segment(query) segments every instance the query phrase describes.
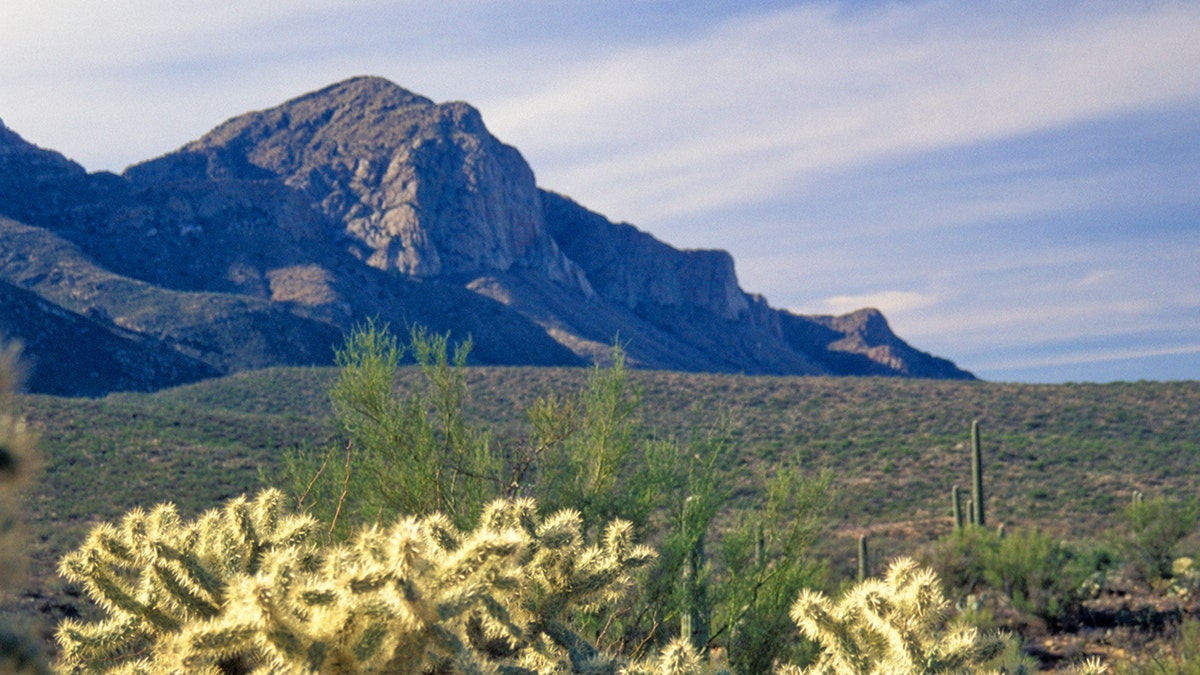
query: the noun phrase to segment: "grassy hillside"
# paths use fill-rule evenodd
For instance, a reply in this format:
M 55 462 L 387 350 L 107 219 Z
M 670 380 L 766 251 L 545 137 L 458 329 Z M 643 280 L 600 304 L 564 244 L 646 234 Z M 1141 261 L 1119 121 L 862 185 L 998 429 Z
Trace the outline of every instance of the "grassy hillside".
M 1200 382 L 1107 384 L 1026 385 L 886 379 L 790 378 L 635 372 L 632 379 L 643 390 L 642 420 L 649 434 L 684 434 L 699 421 L 726 414 L 743 462 L 730 478 L 751 491 L 757 470 L 795 452 L 806 467 L 834 469 L 836 493 L 831 525 L 845 536 L 867 529 L 893 546 L 904 547 L 948 529 L 951 485 L 969 486 L 968 431 L 971 418 L 982 421 L 990 522 L 1030 523 L 1071 536 L 1095 535 L 1109 526 L 1134 489 L 1148 494 L 1193 495 L 1200 487 Z M 95 400 L 32 396 L 20 398 L 21 411 L 40 434 L 45 467 L 30 502 L 36 561 L 45 564 L 78 542 L 87 523 L 115 518 L 133 506 L 173 500 L 191 514 L 258 486 L 277 469 L 279 454 L 302 444 L 326 445 L 332 438 L 326 389 L 334 372 L 320 369 L 270 369 L 150 394 L 123 394 Z M 538 394 L 579 389 L 586 373 L 573 369 L 471 368 L 472 414 L 495 429 L 502 442 L 512 441 L 523 430 L 523 410 Z

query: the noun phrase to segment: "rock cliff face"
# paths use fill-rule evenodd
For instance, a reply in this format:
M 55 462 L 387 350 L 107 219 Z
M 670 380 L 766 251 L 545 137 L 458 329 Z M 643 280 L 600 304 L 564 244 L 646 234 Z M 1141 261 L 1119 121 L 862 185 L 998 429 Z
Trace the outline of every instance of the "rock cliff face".
M 542 197 L 551 234 L 565 253 L 581 263 L 593 288 L 604 298 L 636 311 L 662 306 L 698 309 L 731 321 L 744 317 L 751 303 L 738 285 L 732 257 L 724 250 L 677 250 L 628 224 L 614 224 L 598 214 L 592 213 L 565 197 L 544 191 Z
M 500 143 L 487 131 L 477 110 L 464 103 L 436 104 L 380 78 L 364 77 L 343 82 L 266 111 L 238 116 L 172 155 L 131 168 L 126 174 L 137 183 L 275 179 L 309 198 L 329 220 L 340 225 L 370 267 L 423 278 L 524 268 L 587 293 L 590 289 L 581 271 L 559 251 L 548 235 L 533 174 L 516 149 Z
M 131 167 L 125 174 L 91 173 L 55 152 L 34 146 L 0 125 L 0 332 L 26 339 L 48 392 L 92 394 L 119 389 L 145 389 L 270 364 L 328 363 L 342 332 L 369 316 L 399 327 L 417 324 L 472 340 L 477 364 L 581 365 L 606 355 L 614 339 L 622 340 L 630 363 L 648 368 L 752 373 L 972 377 L 951 363 L 912 348 L 893 334 L 882 315 L 870 309 L 839 317 L 806 317 L 778 310 L 740 288 L 728 252 L 677 250 L 630 225 L 614 223 L 563 196 L 539 189 L 520 153 L 491 136 L 477 111 L 463 103 L 436 104 L 382 79 L 367 77 L 347 80 L 273 108 L 236 117 L 169 155 Z M 56 343 L 121 367 L 97 369 L 63 356 Z

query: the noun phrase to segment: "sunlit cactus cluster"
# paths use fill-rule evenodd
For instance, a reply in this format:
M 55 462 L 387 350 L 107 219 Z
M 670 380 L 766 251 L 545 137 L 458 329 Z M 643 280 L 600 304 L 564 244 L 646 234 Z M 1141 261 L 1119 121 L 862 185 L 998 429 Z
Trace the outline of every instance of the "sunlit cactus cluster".
M 67 672 L 125 673 L 553 673 L 656 673 L 678 675 L 702 672 L 698 655 L 686 642 L 675 642 L 649 661 L 630 663 L 597 649 L 569 625 L 572 613 L 614 602 L 629 588 L 631 572 L 655 560 L 653 550 L 634 543 L 628 522 L 611 521 L 595 544 L 584 541 L 579 513 L 567 510 L 541 519 L 533 499 L 497 500 L 486 508 L 474 530 L 462 531 L 441 514 L 401 518 L 390 525 L 363 528 L 343 544 L 326 544 L 310 517 L 288 513 L 281 493 L 269 489 L 250 501 L 242 497 L 186 523 L 171 504 L 131 512 L 118 524 L 97 525 L 82 547 L 62 560 L 61 573 L 80 584 L 108 615 L 99 622 L 66 621 L 59 626 L 60 670 Z
M 883 578 L 871 578 L 861 582 L 835 603 L 818 591 L 804 590 L 793 606 L 792 616 L 803 634 L 821 645 L 823 650 L 817 661 L 807 668 L 789 668 L 782 672 L 794 675 L 834 675 L 884 673 L 955 673 L 980 672 L 978 666 L 999 653 L 1005 642 L 997 636 L 988 636 L 965 624 L 949 623 L 950 607 L 933 572 L 920 567 L 911 559 L 901 558 L 893 563 Z

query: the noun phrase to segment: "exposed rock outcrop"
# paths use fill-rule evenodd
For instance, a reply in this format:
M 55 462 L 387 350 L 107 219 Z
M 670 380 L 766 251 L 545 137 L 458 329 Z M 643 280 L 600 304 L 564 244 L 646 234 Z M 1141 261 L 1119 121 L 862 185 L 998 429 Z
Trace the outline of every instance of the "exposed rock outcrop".
M 125 174 L 139 183 L 243 179 L 277 179 L 307 196 L 332 221 L 341 225 L 371 267 L 423 278 L 526 268 L 586 293 L 591 292 L 585 276 L 548 238 L 534 175 L 517 150 L 498 141 L 487 130 L 478 111 L 463 102 L 436 104 L 377 77 L 360 77 L 339 83 L 269 110 L 238 116 L 172 155 L 130 168 Z

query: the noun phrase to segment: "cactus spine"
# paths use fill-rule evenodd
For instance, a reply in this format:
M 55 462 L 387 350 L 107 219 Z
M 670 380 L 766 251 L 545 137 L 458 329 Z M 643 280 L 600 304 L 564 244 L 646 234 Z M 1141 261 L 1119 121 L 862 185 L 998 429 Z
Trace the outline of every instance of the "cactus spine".
M 976 420 L 972 422 L 971 433 L 972 461 L 972 515 L 971 520 L 972 524 L 981 527 L 985 525 L 985 511 L 982 462 L 979 424 Z

